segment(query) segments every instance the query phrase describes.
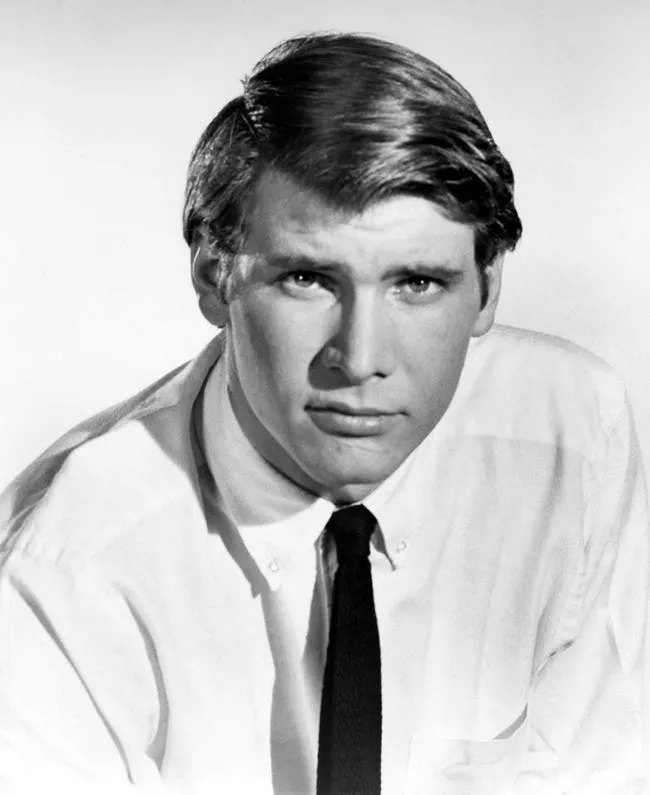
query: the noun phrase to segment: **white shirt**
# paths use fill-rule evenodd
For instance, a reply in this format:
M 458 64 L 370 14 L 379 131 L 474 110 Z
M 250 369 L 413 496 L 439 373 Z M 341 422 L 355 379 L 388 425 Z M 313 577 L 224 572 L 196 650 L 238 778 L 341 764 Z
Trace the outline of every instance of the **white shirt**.
M 229 404 L 219 337 L 195 360 L 136 397 L 72 430 L 11 485 L 0 502 L 0 517 L 6 525 L 0 576 L 0 794 L 29 793 L 308 793 L 314 790 L 321 677 L 326 652 L 328 600 L 336 557 L 321 534 L 334 506 L 299 489 L 266 464 L 243 436 Z M 445 417 L 413 454 L 364 503 L 379 520 L 370 557 L 382 652 L 383 718 L 382 793 L 632 793 L 644 791 L 641 719 L 644 634 L 648 588 L 648 520 L 640 458 L 624 390 L 606 365 L 569 343 L 529 332 L 499 328 L 472 343 L 458 390 Z

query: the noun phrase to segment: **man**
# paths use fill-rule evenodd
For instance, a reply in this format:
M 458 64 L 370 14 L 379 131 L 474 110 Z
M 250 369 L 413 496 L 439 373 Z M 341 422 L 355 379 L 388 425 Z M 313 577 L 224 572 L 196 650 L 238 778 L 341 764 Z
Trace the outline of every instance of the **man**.
M 258 64 L 239 96 L 212 121 L 199 141 L 189 168 L 184 224 L 201 311 L 222 333 L 194 360 L 135 397 L 69 432 L 10 486 L 1 503 L 6 524 L 0 596 L 0 792 L 268 793 L 351 792 L 418 793 L 629 793 L 643 791 L 641 688 L 648 559 L 644 485 L 632 422 L 623 389 L 605 364 L 567 342 L 519 330 L 493 327 L 504 255 L 520 238 L 511 171 L 470 96 L 450 75 L 419 55 L 387 42 L 353 35 L 318 35 L 283 43 Z

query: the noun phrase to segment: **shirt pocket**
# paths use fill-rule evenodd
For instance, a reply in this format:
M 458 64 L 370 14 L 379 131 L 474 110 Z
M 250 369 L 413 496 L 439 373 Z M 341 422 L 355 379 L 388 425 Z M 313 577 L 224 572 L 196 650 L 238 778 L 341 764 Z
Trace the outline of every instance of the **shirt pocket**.
M 526 704 L 519 712 L 513 721 L 497 734 L 486 738 L 426 737 L 423 733 L 413 738 L 409 769 L 409 793 L 435 793 L 439 795 L 509 795 L 516 792 L 514 783 L 527 749 L 529 732 L 528 709 Z

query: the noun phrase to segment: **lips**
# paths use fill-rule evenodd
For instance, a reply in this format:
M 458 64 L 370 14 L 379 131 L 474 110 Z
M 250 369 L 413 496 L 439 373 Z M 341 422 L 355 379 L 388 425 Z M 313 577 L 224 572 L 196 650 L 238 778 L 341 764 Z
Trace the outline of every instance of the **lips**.
M 388 415 L 394 413 L 389 411 L 371 407 L 356 407 L 352 405 L 336 401 L 330 401 L 326 402 L 309 404 L 308 409 L 318 411 L 329 411 L 356 416 L 369 416 Z
M 385 411 L 374 407 L 367 407 L 353 406 L 338 402 L 329 402 L 308 405 L 306 410 L 312 421 L 321 431 L 333 435 L 352 436 L 359 437 L 380 435 L 388 431 L 397 418 L 398 413 Z

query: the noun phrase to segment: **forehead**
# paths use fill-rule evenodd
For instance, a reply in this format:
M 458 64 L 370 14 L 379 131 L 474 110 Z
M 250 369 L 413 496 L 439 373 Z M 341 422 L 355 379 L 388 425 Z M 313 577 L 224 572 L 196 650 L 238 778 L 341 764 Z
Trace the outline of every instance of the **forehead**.
M 263 173 L 258 181 L 248 218 L 245 248 L 248 253 L 271 257 L 300 257 L 318 262 L 338 263 L 363 262 L 370 266 L 404 264 L 421 261 L 444 261 L 469 268 L 474 266 L 474 232 L 471 226 L 450 220 L 437 205 L 420 197 L 397 195 L 373 204 L 358 213 L 340 210 L 327 202 L 318 194 L 301 186 L 289 177 L 269 170 Z

